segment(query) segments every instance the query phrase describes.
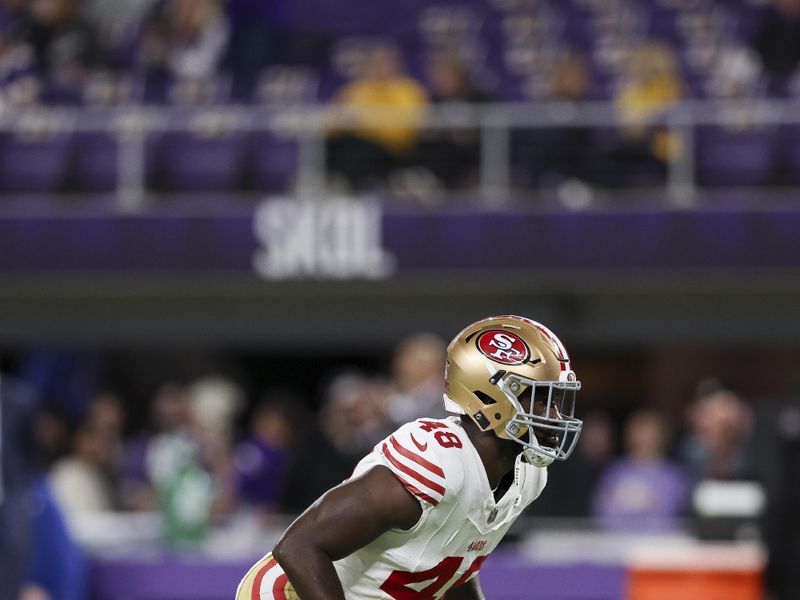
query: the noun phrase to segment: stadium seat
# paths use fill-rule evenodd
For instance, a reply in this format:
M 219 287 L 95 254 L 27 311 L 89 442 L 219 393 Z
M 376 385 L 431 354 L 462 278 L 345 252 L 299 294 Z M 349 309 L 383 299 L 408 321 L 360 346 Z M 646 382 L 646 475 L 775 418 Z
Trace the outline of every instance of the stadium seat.
M 73 137 L 68 134 L 44 132 L 36 134 L 8 133 L 0 134 L 0 191 L 9 192 L 54 193 L 62 190 L 67 182 L 70 152 L 73 145 Z
M 95 192 L 105 192 L 114 190 L 117 184 L 118 156 L 118 145 L 116 140 L 111 134 L 96 132 L 83 132 L 75 135 L 75 151 L 73 156 L 71 179 L 78 191 Z
M 782 150 L 780 160 L 780 166 L 785 168 L 788 172 L 785 178 L 786 182 L 796 185 L 800 185 L 800 125 L 792 125 L 782 129 L 781 146 Z
M 275 192 L 285 192 L 289 190 L 296 175 L 297 163 L 297 144 L 293 139 L 281 137 L 271 132 L 262 131 L 252 133 L 248 140 L 248 161 L 247 174 L 248 188 L 258 191 Z
M 307 67 L 302 67 L 287 65 L 274 65 L 264 70 L 259 76 L 254 95 L 254 101 L 260 104 L 288 106 L 300 104 L 309 104 L 316 101 L 319 85 L 319 76 L 314 70 Z
M 775 130 L 771 128 L 754 128 L 735 130 L 713 126 L 699 128 L 696 137 L 696 154 L 698 183 L 702 185 L 723 187 L 756 185 L 767 183 L 771 175 L 776 139 Z
M 149 181 L 159 191 L 199 192 L 214 191 L 235 191 L 243 188 L 244 182 L 243 178 L 246 147 L 246 134 L 240 132 L 232 133 L 222 132 L 214 134 L 202 135 L 192 132 L 182 132 L 174 131 L 155 136 L 149 143 L 155 152 L 150 152 Z

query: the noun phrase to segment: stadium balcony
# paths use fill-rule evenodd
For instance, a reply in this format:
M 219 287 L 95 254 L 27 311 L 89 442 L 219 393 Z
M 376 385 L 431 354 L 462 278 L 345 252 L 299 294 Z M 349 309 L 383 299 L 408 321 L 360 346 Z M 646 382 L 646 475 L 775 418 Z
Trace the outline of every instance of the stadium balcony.
M 485 103 L 478 105 L 436 105 L 428 109 L 418 126 L 422 137 L 431 132 L 472 135 L 476 155 L 464 159 L 470 177 L 451 187 L 438 180 L 424 157 L 397 168 L 365 191 L 388 202 L 409 200 L 425 207 L 455 201 L 488 206 L 517 204 L 545 209 L 589 209 L 646 203 L 664 208 L 702 206 L 737 208 L 740 202 L 765 206 L 790 199 L 800 182 L 800 108 L 796 100 L 684 100 L 648 120 L 647 128 L 668 139 L 670 149 L 662 160 L 642 160 L 641 148 L 619 150 L 623 124 L 615 105 L 608 102 Z M 258 200 L 266 194 L 322 199 L 329 196 L 357 196 L 365 192 L 342 184 L 328 168 L 329 130 L 357 125 L 365 112 L 315 104 L 244 106 L 115 106 L 103 108 L 41 107 L 0 113 L 0 211 L 35 206 L 24 199 L 35 197 L 59 206 L 67 198 L 76 206 L 83 197 L 103 202 L 109 211 L 143 212 L 163 206 L 163 199 L 211 198 L 218 206 L 238 198 Z M 388 108 L 370 110 L 371 116 L 388 122 L 408 116 Z

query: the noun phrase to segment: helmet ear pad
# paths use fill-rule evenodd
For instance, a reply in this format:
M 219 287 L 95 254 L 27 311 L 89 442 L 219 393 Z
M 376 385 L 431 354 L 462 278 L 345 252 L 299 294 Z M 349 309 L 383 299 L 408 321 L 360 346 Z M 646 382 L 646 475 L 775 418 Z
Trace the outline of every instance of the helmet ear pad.
M 454 376 L 448 379 L 448 383 L 445 395 L 445 409 L 454 404 L 458 408 L 457 413 L 468 415 L 481 431 L 491 431 L 501 438 L 510 440 L 514 438 L 506 430 L 506 425 L 517 413 L 517 409 L 501 390 L 489 382 L 489 376 L 485 378 L 486 382 L 482 388 L 471 390 L 464 384 L 465 378 L 457 376 L 458 367 L 448 364 L 447 373 Z

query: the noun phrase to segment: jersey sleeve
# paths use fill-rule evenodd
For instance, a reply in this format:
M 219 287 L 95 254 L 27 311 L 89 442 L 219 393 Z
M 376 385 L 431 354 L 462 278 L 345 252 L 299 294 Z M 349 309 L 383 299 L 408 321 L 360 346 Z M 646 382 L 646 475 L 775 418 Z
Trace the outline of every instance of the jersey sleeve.
M 376 446 L 373 452 L 373 460 L 389 468 L 406 489 L 422 503 L 435 507 L 449 494 L 455 494 L 462 478 L 456 456 L 457 448 L 443 448 L 435 439 L 425 421 L 414 421 L 401 427 Z M 441 429 L 446 431 L 449 426 L 441 424 Z M 445 423 L 437 420 L 427 422 L 440 423 Z

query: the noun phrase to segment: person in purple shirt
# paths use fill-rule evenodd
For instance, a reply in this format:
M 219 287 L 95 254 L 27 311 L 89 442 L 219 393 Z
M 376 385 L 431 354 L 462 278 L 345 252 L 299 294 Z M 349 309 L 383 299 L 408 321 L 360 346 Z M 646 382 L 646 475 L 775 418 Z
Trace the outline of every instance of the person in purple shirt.
M 289 450 L 292 443 L 292 424 L 295 401 L 287 392 L 271 392 L 255 409 L 249 423 L 249 436 L 240 442 L 236 448 L 234 462 L 237 474 L 237 486 L 240 499 L 246 504 L 264 510 L 270 511 L 275 509 L 282 491 L 286 473 Z
M 689 488 L 688 479 L 677 465 L 665 457 L 667 430 L 663 417 L 654 412 L 642 410 L 633 414 L 626 423 L 624 437 L 626 455 L 612 463 L 602 475 L 595 491 L 593 503 L 593 514 L 603 526 L 612 529 L 666 529 L 686 510 Z

